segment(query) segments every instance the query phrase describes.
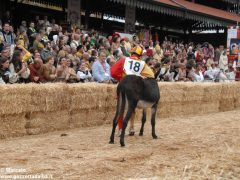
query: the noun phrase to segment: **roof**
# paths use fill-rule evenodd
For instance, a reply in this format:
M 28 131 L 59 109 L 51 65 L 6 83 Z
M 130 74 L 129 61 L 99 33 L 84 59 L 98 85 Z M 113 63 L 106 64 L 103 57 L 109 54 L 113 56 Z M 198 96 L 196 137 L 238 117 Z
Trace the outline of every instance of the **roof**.
M 179 7 L 180 9 L 181 6 L 177 4 L 170 0 L 153 0 L 153 1 L 164 4 L 171 6 Z
M 185 0 L 176 0 L 174 1 L 182 5 L 187 9 L 191 11 L 212 16 L 219 18 L 233 21 L 238 22 L 240 22 L 240 16 L 239 16 L 236 14 L 235 14 L 222 10 L 210 7 L 195 3 L 189 2 Z M 160 3 L 160 0 L 159 1 Z
M 199 4 L 187 1 L 188 0 L 105 0 L 107 1 L 119 3 L 126 5 L 133 6 L 138 8 L 147 10 L 172 16 L 189 19 L 190 20 L 204 22 L 209 25 L 213 25 L 221 27 L 223 26 L 227 26 L 236 24 L 236 22 L 240 22 L 240 16 L 237 15 L 226 11 L 214 8 Z

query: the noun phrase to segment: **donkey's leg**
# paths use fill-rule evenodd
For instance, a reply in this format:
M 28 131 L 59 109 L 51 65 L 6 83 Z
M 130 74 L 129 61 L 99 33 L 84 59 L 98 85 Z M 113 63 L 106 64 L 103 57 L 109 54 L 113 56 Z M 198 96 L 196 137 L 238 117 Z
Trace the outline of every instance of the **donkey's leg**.
M 146 120 L 146 109 L 143 109 L 142 116 L 142 123 L 140 131 L 139 136 L 143 136 L 144 128 L 144 127 Z
M 128 109 L 125 117 L 123 122 L 123 126 L 120 138 L 120 142 L 121 146 L 125 146 L 124 140 L 125 132 L 128 122 L 133 112 L 136 107 L 136 105 L 134 106 L 131 102 L 131 105 L 128 101 Z
M 112 128 L 112 132 L 110 138 L 110 142 L 108 143 L 113 144 L 114 142 L 114 136 L 117 124 L 121 114 L 124 114 L 125 102 L 125 95 L 121 93 L 120 94 L 120 95 L 118 99 L 117 104 L 116 112 L 115 116 L 113 120 Z
M 155 139 L 157 139 L 157 136 L 155 132 L 155 121 L 157 108 L 157 104 L 155 104 L 151 109 L 152 113 L 151 111 L 152 115 L 151 113 L 151 118 L 152 132 L 152 137 Z
M 134 127 L 134 123 L 136 115 L 136 111 L 134 108 L 134 112 L 133 110 L 130 120 L 130 125 L 129 132 L 129 136 L 134 136 L 135 132 Z

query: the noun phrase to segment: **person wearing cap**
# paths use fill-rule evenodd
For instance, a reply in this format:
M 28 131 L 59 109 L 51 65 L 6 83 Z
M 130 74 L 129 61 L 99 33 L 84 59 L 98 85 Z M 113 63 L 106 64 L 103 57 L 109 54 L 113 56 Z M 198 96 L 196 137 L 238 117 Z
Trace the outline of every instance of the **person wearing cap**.
M 150 67 L 143 61 L 140 59 L 143 51 L 141 47 L 139 46 L 135 46 L 131 51 L 131 56 L 129 57 L 123 57 L 118 60 L 111 68 L 111 77 L 112 77 L 116 80 L 121 81 L 124 77 L 124 76 L 132 74 L 143 77 L 144 78 L 154 78 L 154 73 Z M 129 135 L 134 135 L 135 131 L 134 130 L 134 124 L 135 112 L 134 112 L 131 118 L 130 122 L 130 126 Z M 118 120 L 118 126 L 120 131 L 121 131 L 123 123 L 123 114 L 121 114 Z

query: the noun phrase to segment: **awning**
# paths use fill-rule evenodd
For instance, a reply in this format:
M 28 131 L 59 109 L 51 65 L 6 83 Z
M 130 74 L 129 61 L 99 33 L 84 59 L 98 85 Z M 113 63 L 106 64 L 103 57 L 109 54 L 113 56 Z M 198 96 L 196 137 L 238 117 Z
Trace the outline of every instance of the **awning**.
M 236 14 L 232 13 L 222 10 L 206 6 L 195 3 L 189 2 L 185 0 L 176 0 L 174 1 L 178 3 L 185 7 L 188 11 L 188 18 L 204 21 L 211 23 L 218 23 L 222 25 L 229 25 L 234 23 L 235 24 L 238 22 L 240 22 L 240 16 Z
M 222 0 L 222 1 L 233 4 L 238 4 L 240 2 L 237 0 Z
M 126 5 L 137 7 L 137 8 L 151 11 L 177 17 L 189 19 L 189 20 L 200 21 L 211 25 L 218 26 L 226 26 L 230 25 L 237 24 L 237 22 L 240 22 L 240 16 L 237 15 L 226 11 L 202 5 L 195 3 L 189 2 L 185 0 L 107 0 L 107 1 L 119 3 Z M 228 1 L 235 1 L 233 0 L 225 0 Z
M 44 8 L 50 9 L 58 11 L 63 11 L 63 8 L 64 4 L 63 0 L 50 0 L 52 1 L 46 0 L 40 0 L 42 1 L 36 0 L 17 0 L 18 3 L 20 3 L 34 6 Z

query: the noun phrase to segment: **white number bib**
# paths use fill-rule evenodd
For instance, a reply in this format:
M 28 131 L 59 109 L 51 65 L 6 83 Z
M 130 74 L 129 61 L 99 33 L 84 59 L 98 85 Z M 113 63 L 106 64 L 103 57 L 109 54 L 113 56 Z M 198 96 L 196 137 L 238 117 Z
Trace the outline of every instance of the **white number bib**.
M 141 73 L 144 67 L 145 63 L 144 61 L 139 60 L 135 60 L 128 58 L 126 58 L 125 61 L 124 66 L 124 70 L 127 75 L 134 75 L 141 76 Z

